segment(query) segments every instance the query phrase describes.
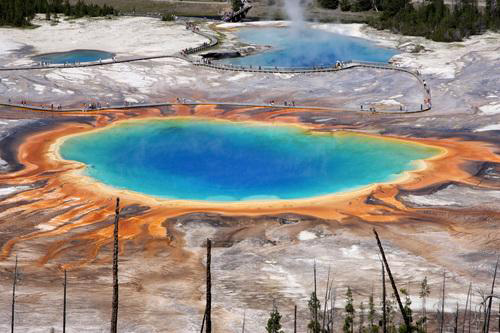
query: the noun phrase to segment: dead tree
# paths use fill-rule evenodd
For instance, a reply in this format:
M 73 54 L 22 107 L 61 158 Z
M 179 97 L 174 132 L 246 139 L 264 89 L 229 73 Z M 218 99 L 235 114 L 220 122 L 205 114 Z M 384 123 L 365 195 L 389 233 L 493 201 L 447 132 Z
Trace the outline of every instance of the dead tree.
M 114 225 L 113 237 L 114 235 L 113 254 L 113 286 L 112 307 L 111 326 L 110 333 L 117 333 L 118 310 L 119 300 L 118 267 L 119 243 L 119 224 L 120 200 L 118 197 L 116 200 L 115 214 Z
M 206 263 L 207 267 L 206 276 L 206 303 L 204 319 L 205 333 L 211 333 L 212 328 L 211 321 L 211 240 L 207 238 L 207 252 Z
M 336 289 L 335 287 L 334 289 L 332 285 L 332 289 L 330 300 L 330 312 L 329 310 L 330 316 L 329 321 L 328 332 L 333 332 L 333 331 L 335 324 L 335 319 L 336 295 Z
M 465 324 L 467 316 L 468 307 L 469 299 L 471 295 L 470 295 L 471 293 L 472 283 L 469 284 L 469 286 L 466 301 L 465 311 L 464 314 L 462 326 L 462 333 L 465 333 Z
M 459 310 L 459 306 L 457 301 L 456 305 L 456 309 L 454 319 L 454 333 L 458 333 L 458 326 Z
M 326 312 L 327 307 L 329 282 L 330 274 L 330 269 L 329 267 L 327 278 L 327 282 L 325 292 L 323 307 L 323 316 L 322 320 L 321 331 L 323 332 L 325 328 Z
M 63 302 L 63 333 L 67 332 L 66 331 L 66 314 L 67 296 L 67 274 L 65 269 L 64 271 L 64 282 L 63 287 L 64 285 Z
M 14 325 L 15 318 L 15 300 L 16 296 L 15 295 L 16 291 L 16 287 L 18 276 L 18 259 L 16 254 L 15 265 L 15 267 L 13 279 L 12 300 L 11 311 L 11 333 L 15 333 L 14 332 L 15 323 Z
M 316 305 L 317 299 L 318 301 L 317 294 L 317 289 L 316 270 L 316 263 L 314 260 L 314 265 L 313 269 L 314 273 L 314 303 L 314 321 L 315 319 L 314 328 L 314 333 L 318 333 L 316 331 L 319 324 L 318 321 L 318 310 Z
M 489 332 L 490 319 L 491 315 L 492 299 L 492 297 L 490 297 L 488 303 L 487 309 L 486 310 L 486 314 L 484 326 L 484 332 L 487 333 Z M 496 278 L 498 265 L 500 257 L 499 259 L 498 257 L 496 262 L 493 279 L 491 289 L 491 293 L 489 294 L 493 295 L 494 291 Z
M 472 296 L 470 300 L 469 299 L 470 306 L 469 304 L 470 310 L 469 310 L 468 327 L 468 333 L 471 333 L 472 311 Z
M 445 298 L 445 288 L 446 274 L 447 273 L 443 272 L 443 279 L 442 294 L 441 305 L 440 324 L 440 333 L 443 333 L 444 325 L 444 316 Z
M 329 293 L 331 289 L 330 286 L 330 269 L 329 267 L 328 271 L 326 288 L 325 290 L 324 305 L 323 314 L 321 331 L 323 332 L 325 329 L 326 318 L 327 312 L 327 307 L 330 294 Z
M 383 322 L 382 320 L 383 328 L 383 333 L 387 333 L 387 316 L 386 312 L 387 308 L 386 303 L 386 287 L 385 274 L 385 270 L 383 262 L 381 262 L 382 274 L 382 304 L 383 310 L 382 308 L 383 314 Z
M 411 321 L 406 312 L 401 301 L 397 287 L 394 280 L 388 263 L 381 243 L 377 232 L 375 229 L 373 229 L 377 242 L 380 251 L 382 256 L 383 261 L 389 277 L 399 308 L 404 320 L 405 324 L 407 328 L 407 332 L 411 333 L 412 329 Z
M 206 312 L 205 310 L 204 315 L 202 321 L 202 325 L 200 331 L 200 333 L 203 333 L 204 329 L 204 327 L 206 319 Z
M 297 333 L 297 306 L 295 303 L 294 308 L 294 331 L 292 332 Z
M 242 333 L 245 333 L 245 328 L 246 314 L 246 310 L 244 310 L 243 318 L 242 327 Z

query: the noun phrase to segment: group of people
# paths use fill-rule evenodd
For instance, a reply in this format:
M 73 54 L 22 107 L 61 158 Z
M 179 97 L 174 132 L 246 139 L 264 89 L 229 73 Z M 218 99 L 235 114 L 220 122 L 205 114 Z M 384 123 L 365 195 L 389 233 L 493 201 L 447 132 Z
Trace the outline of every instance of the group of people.
M 117 61 L 116 56 L 112 56 L 112 58 L 111 58 L 113 62 L 116 62 Z M 102 64 L 102 60 L 100 57 L 99 60 L 98 60 L 100 64 Z M 80 63 L 77 64 L 80 65 Z
M 51 111 L 52 110 L 58 109 L 56 110 L 60 111 L 62 110 L 62 106 L 59 104 L 58 106 L 54 107 L 54 104 L 51 104 L 50 107 Z
M 185 21 L 185 26 L 186 30 L 190 30 L 194 32 L 197 31 L 199 31 L 199 29 L 195 24 L 195 23 L 187 21 L 186 23 Z
M 339 61 L 337 60 L 335 65 L 335 69 L 340 69 L 344 67 L 345 65 L 343 61 Z
M 376 112 L 376 108 L 374 106 L 370 106 L 368 110 L 370 112 L 374 113 Z M 361 103 L 360 108 L 361 111 L 365 110 L 363 105 Z
M 60 104 L 56 106 L 54 104 L 46 105 L 40 104 L 42 105 L 39 105 L 40 108 L 44 108 L 50 110 L 58 110 L 58 111 L 62 110 L 62 106 Z M 18 103 L 21 105 L 30 106 L 34 106 L 34 104 L 30 104 L 27 100 L 22 100 Z M 12 101 L 10 97 L 8 100 L 9 105 L 11 102 L 12 104 Z
M 68 66 L 81 66 L 81 62 L 80 61 L 76 61 L 72 63 L 70 62 L 65 62 L 61 64 L 65 67 Z M 44 61 L 42 61 L 36 64 L 37 65 L 41 67 L 48 67 L 54 64 Z M 112 56 L 112 61 L 115 62 L 117 61 L 116 56 Z M 102 64 L 102 60 L 100 57 L 98 60 L 99 64 Z
M 228 64 L 218 63 L 217 66 L 224 68 L 236 69 L 245 70 L 251 70 L 258 69 L 259 71 L 266 70 L 266 68 L 262 68 L 260 65 L 255 67 L 251 64 L 247 67 L 239 65 Z M 344 68 L 345 64 L 344 62 L 338 61 L 334 68 L 336 69 L 340 69 Z M 310 70 L 319 70 L 326 69 L 329 67 L 314 66 L 309 69 Z M 212 64 L 211 60 L 207 58 L 205 58 L 201 60 L 202 65 L 203 64 Z M 181 51 L 181 54 L 186 55 L 190 53 L 192 49 L 185 49 Z M 276 66 L 274 66 L 274 70 L 279 73 L 280 69 Z
M 83 106 L 84 111 L 94 110 L 101 109 L 102 106 L 100 102 L 91 102 L 93 103 L 84 104 L 84 108 Z
M 185 98 L 181 98 L 177 97 L 176 100 L 177 103 L 180 104 L 185 104 L 187 103 L 187 99 Z
M 180 51 L 181 55 L 183 55 L 185 56 L 194 52 L 202 51 L 204 49 L 210 45 L 208 42 L 204 42 L 202 45 L 195 48 L 187 48 Z
M 432 106 L 431 99 L 430 97 L 426 97 L 425 99 L 424 97 L 424 103 L 426 107 L 430 109 Z
M 295 107 L 295 101 L 287 102 L 289 101 L 284 101 L 283 105 L 286 106 L 290 106 Z M 271 105 L 275 105 L 275 102 L 276 101 L 272 100 L 268 103 Z

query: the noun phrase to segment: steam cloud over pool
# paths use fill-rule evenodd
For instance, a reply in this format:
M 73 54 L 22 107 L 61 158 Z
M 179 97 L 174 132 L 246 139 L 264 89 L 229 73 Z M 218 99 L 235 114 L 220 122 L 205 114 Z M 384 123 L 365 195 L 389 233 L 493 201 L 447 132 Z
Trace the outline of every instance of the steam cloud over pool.
M 180 119 L 170 120 L 155 120 L 127 122 L 99 131 L 92 132 L 68 138 L 60 147 L 61 157 L 87 163 L 86 174 L 111 186 L 165 198 L 218 201 L 235 201 L 257 199 L 289 199 L 313 197 L 358 188 L 372 183 L 392 180 L 402 172 L 415 168 L 415 160 L 428 158 L 437 153 L 437 149 L 416 144 L 380 139 L 349 133 L 324 134 L 310 133 L 298 127 L 259 125 L 213 121 L 204 121 Z
M 367 40 L 328 32 L 316 29 L 306 28 L 295 28 L 242 28 L 238 34 L 240 39 L 247 43 L 265 45 L 272 45 L 272 50 L 244 57 L 226 59 L 222 62 L 238 65 L 293 67 L 307 67 L 333 65 L 338 61 L 354 60 L 376 62 L 387 62 L 393 56 L 399 52 L 395 50 L 381 47 Z

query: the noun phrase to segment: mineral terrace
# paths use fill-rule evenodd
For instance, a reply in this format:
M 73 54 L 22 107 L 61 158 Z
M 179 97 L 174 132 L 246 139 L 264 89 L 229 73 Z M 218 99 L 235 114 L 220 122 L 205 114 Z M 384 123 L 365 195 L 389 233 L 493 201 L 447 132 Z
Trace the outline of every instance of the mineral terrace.
M 352 286 L 356 304 L 367 299 L 371 291 L 380 294 L 380 261 L 371 228 L 377 227 L 398 283 L 417 295 L 419 283 L 427 275 L 432 291 L 428 306 L 436 311 L 443 270 L 447 272 L 448 308 L 451 312 L 457 301 L 463 306 L 470 280 L 478 290 L 487 288 L 500 246 L 500 145 L 500 34 L 487 33 L 458 43 L 445 44 L 373 30 L 362 25 L 316 24 L 316 28 L 372 39 L 380 44 L 399 48 L 403 52 L 393 58 L 393 63 L 419 70 L 432 90 L 432 111 L 410 114 L 393 114 L 347 111 L 363 104 L 376 104 L 382 109 L 396 105 L 419 105 L 423 97 L 417 81 L 406 74 L 366 68 L 334 73 L 291 74 L 240 73 L 199 67 L 179 58 L 166 58 L 83 68 L 0 71 L 0 102 L 27 100 L 33 103 L 80 107 L 84 103 L 118 104 L 147 102 L 210 101 L 211 105 L 181 106 L 62 114 L 28 111 L 6 106 L 0 106 L 0 216 L 1 272 L 0 331 L 8 331 L 10 318 L 10 293 L 13 263 L 17 254 L 21 274 L 18 286 L 16 329 L 20 332 L 44 332 L 60 327 L 63 268 L 69 273 L 68 324 L 71 332 L 106 332 L 109 324 L 111 297 L 112 226 L 115 194 L 69 178 L 67 165 L 48 156 L 51 145 L 57 137 L 131 118 L 185 116 L 295 123 L 326 131 L 344 129 L 434 143 L 450 150 L 449 159 L 417 174 L 409 183 L 377 185 L 326 206 L 284 204 L 276 208 L 217 208 L 172 204 L 131 196 L 123 197 L 120 270 L 119 332 L 198 332 L 204 310 L 205 238 L 213 239 L 213 314 L 216 333 L 240 331 L 244 312 L 248 332 L 261 332 L 274 300 L 278 304 L 286 330 L 291 330 L 294 303 L 298 305 L 299 316 L 307 318 L 307 300 L 313 287 L 312 268 L 316 261 L 321 290 L 325 287 L 328 268 L 332 270 L 340 308 L 346 286 Z M 55 26 L 38 19 L 39 28 L 32 30 L 0 29 L 0 68 L 31 64 L 31 55 L 75 49 L 97 49 L 115 53 L 117 58 L 173 54 L 187 47 L 201 45 L 206 39 L 185 29 L 182 23 L 168 23 L 150 18 L 62 20 Z M 221 49 L 249 48 L 238 41 L 233 32 L 239 25 L 202 22 L 200 30 L 223 36 Z M 299 105 L 333 107 L 333 111 L 216 105 L 223 102 L 264 104 L 293 98 Z M 418 310 L 421 301 L 416 295 L 412 303 Z M 305 331 L 306 320 L 302 320 L 298 330 Z

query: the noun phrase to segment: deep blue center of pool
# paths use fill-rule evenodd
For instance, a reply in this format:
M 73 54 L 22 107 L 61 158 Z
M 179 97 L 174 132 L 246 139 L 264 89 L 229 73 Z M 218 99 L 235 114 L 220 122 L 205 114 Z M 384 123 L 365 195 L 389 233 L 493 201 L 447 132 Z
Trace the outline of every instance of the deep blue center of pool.
M 286 199 L 305 198 L 354 189 L 374 183 L 392 180 L 406 170 L 415 169 L 415 160 L 427 158 L 437 153 L 436 149 L 425 146 L 391 140 L 378 139 L 350 133 L 324 134 L 312 134 L 298 127 L 242 124 L 229 122 L 182 120 L 153 120 L 123 123 L 103 130 L 68 138 L 59 149 L 63 158 L 82 162 L 87 165 L 86 174 L 110 186 L 165 198 L 218 201 L 234 201 L 256 199 Z
M 109 52 L 96 50 L 74 50 L 66 52 L 61 52 L 44 54 L 32 57 L 35 62 L 44 62 L 52 64 L 58 64 L 71 63 L 82 62 L 80 63 L 89 62 L 93 62 L 113 58 L 114 54 Z
M 290 28 L 243 28 L 237 33 L 241 41 L 251 44 L 266 45 L 273 46 L 270 50 L 244 57 L 225 59 L 221 62 L 237 65 L 250 66 L 306 67 L 334 65 L 338 61 L 344 61 L 353 60 L 373 62 L 388 62 L 391 57 L 398 53 L 396 49 L 383 48 L 368 40 L 344 35 L 336 34 L 317 29 L 307 28 L 298 29 Z

